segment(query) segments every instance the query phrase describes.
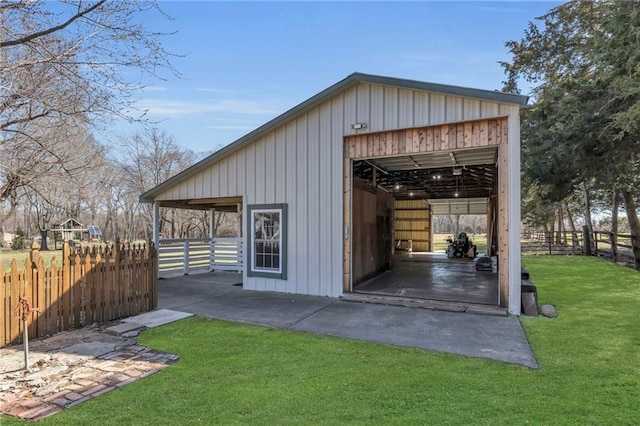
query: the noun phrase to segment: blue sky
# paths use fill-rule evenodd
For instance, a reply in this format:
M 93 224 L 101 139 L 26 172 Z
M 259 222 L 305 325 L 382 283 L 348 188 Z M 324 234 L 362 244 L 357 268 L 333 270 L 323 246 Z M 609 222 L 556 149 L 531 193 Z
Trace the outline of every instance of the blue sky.
M 172 61 L 183 78 L 152 82 L 140 97 L 138 108 L 147 109 L 149 118 L 160 121 L 157 127 L 174 136 L 180 145 L 198 152 L 208 151 L 224 146 L 354 72 L 359 72 L 493 90 L 501 87 L 504 75 L 497 61 L 510 59 L 504 41 L 522 39 L 527 23 L 560 3 L 554 2 L 264 2 L 161 1 L 161 9 L 174 18 L 172 22 L 149 17 L 146 24 L 150 29 L 178 30 L 177 34 L 164 38 L 164 44 L 168 50 L 185 56 Z M 121 131 L 130 132 L 136 130 L 123 125 L 116 127 Z

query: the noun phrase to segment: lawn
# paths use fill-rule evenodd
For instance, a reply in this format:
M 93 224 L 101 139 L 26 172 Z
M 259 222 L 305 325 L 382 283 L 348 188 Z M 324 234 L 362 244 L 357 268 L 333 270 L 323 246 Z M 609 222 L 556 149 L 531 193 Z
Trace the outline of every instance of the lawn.
M 30 249 L 18 250 L 13 250 L 9 248 L 0 248 L 0 271 L 8 272 L 10 269 L 11 261 L 15 258 L 18 264 L 18 269 L 24 269 L 25 260 L 29 257 Z M 41 251 L 40 255 L 43 259 L 45 263 L 45 267 L 50 267 L 52 258 L 55 256 L 57 260 L 57 264 L 61 265 L 62 250 L 51 250 L 49 251 Z
M 433 234 L 433 251 L 437 253 L 445 253 L 448 245 L 447 238 L 452 234 Z M 486 248 L 487 238 L 486 234 L 469 234 L 469 237 L 472 241 L 477 247 L 477 252 L 480 253 L 485 254 L 487 249 Z
M 640 414 L 640 273 L 593 257 L 524 257 L 524 262 L 537 286 L 541 303 L 552 303 L 558 307 L 559 318 L 522 317 L 522 323 L 541 368 L 535 370 L 493 361 L 206 319 L 192 318 L 145 332 L 140 338 L 141 344 L 180 355 L 182 360 L 159 373 L 39 422 L 44 425 L 197 424 L 473 424 L 624 425 L 639 424 Z M 2 416 L 1 425 L 25 424 Z

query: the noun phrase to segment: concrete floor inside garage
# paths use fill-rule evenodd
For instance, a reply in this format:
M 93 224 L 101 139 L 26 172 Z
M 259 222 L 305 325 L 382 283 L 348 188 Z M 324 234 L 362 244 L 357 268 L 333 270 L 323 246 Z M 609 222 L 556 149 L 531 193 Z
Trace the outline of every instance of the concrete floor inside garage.
M 498 306 L 498 274 L 485 271 L 476 271 L 475 266 L 476 259 L 448 259 L 445 254 L 435 253 L 415 253 L 397 252 L 393 257 L 393 268 L 379 275 L 358 285 L 354 289 L 354 293 L 364 293 L 373 295 L 425 299 L 449 302 L 457 302 Z

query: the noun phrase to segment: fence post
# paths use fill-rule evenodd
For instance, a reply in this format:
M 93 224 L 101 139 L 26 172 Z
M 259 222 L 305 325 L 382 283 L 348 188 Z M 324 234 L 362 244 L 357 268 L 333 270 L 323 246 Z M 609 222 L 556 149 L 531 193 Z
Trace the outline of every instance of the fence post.
M 213 271 L 214 270 L 215 248 L 215 243 L 213 237 L 210 237 L 209 240 L 209 271 Z
M 613 233 L 614 232 L 609 232 L 610 238 L 611 250 L 611 254 L 613 262 L 617 262 L 617 234 Z
M 190 240 L 186 239 L 183 244 L 184 248 L 183 249 L 183 274 L 188 276 L 189 272 L 189 241 Z
M 72 310 L 71 293 L 71 277 L 70 254 L 70 250 L 68 240 L 64 238 L 63 242 L 62 253 L 62 306 L 60 318 L 60 331 L 64 331 L 70 328 L 71 324 L 71 314 Z
M 150 301 L 150 305 L 148 311 L 156 309 L 158 304 L 158 272 L 159 253 L 159 248 L 155 243 L 151 243 L 149 247 L 149 268 L 151 272 L 149 277 L 151 281 L 150 282 L 152 294 Z
M 29 259 L 31 268 L 26 273 L 28 278 L 25 282 L 25 286 L 23 296 L 29 298 L 32 306 L 38 303 L 39 298 L 38 277 L 38 266 L 40 258 L 40 252 L 39 254 L 40 245 L 34 241 L 31 246 L 31 250 L 29 254 Z M 38 324 L 31 314 L 29 317 L 29 335 L 36 338 L 38 334 Z M 30 290 L 27 289 L 27 286 L 31 286 Z M 28 324 L 25 321 L 25 326 Z
M 583 234 L 584 254 L 586 256 L 591 256 L 592 254 L 591 245 L 591 241 L 589 229 L 587 225 L 584 225 L 582 230 Z
M 634 263 L 635 269 L 640 270 L 640 236 L 631 234 L 630 239 L 631 244 L 632 248 L 632 252 L 634 260 Z

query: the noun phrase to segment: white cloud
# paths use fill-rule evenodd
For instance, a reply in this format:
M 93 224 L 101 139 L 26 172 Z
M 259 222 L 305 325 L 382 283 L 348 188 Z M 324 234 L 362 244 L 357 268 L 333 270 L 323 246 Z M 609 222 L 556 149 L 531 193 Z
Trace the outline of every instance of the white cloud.
M 193 89 L 197 92 L 220 93 L 225 94 L 238 94 L 242 92 L 235 90 L 224 89 L 205 87 L 199 87 L 201 88 L 197 88 Z
M 147 98 L 139 101 L 136 106 L 141 109 L 147 110 L 149 116 L 164 117 L 175 117 L 191 115 L 217 113 L 221 113 L 247 115 L 274 115 L 282 112 L 287 109 L 282 104 L 282 100 L 273 100 L 269 99 L 264 101 L 250 100 L 226 99 L 214 99 L 194 101 L 171 100 Z
M 143 91 L 148 92 L 163 92 L 167 90 L 167 88 L 166 87 L 158 86 L 147 86 L 143 88 Z
M 213 125 L 211 126 L 205 126 L 206 129 L 221 130 L 252 130 L 258 127 L 256 124 L 256 126 L 244 125 Z

